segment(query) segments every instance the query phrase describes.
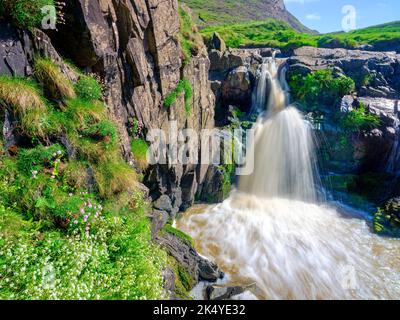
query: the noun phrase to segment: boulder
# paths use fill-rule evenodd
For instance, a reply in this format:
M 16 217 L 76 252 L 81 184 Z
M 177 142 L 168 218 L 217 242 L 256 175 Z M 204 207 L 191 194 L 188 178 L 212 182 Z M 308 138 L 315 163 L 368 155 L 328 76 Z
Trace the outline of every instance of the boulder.
M 222 86 L 222 99 L 226 104 L 230 104 L 243 106 L 248 107 L 251 102 L 251 98 L 253 87 L 253 83 L 251 79 L 251 75 L 247 67 L 241 66 L 231 71 L 228 75 Z
M 231 287 L 227 286 L 211 285 L 207 286 L 205 290 L 205 296 L 207 300 L 240 300 L 242 296 L 248 300 L 257 300 L 257 296 L 253 293 L 258 290 L 256 284 L 252 284 L 247 286 L 235 286 Z
M 157 199 L 153 204 L 153 206 L 154 208 L 162 211 L 167 211 L 165 212 L 171 213 L 173 209 L 171 200 L 168 195 L 163 195 Z
M 173 234 L 160 232 L 155 238 L 155 241 L 161 245 L 177 262 L 188 274 L 193 286 L 200 281 L 205 280 L 212 282 L 216 281 L 225 275 L 218 269 L 217 265 L 202 257 L 198 254 L 189 241 L 184 240 Z

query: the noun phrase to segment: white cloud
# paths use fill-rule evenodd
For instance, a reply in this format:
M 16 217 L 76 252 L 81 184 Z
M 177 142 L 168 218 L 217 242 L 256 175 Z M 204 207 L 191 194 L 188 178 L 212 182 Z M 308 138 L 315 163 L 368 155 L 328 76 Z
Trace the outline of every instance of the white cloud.
M 312 14 L 308 14 L 306 15 L 306 19 L 311 20 L 321 20 L 321 16 L 318 14 L 314 13 Z

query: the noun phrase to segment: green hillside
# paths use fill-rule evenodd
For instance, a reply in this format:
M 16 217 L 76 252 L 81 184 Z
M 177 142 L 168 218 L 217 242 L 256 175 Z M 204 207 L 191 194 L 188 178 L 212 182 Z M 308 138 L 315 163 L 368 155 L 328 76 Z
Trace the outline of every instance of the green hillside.
M 196 22 L 200 28 L 206 27 L 212 25 L 217 25 L 237 23 L 241 23 L 251 21 L 260 21 L 271 18 L 287 22 L 290 26 L 296 30 L 303 32 L 313 33 L 313 31 L 302 25 L 300 21 L 294 17 L 291 13 L 286 10 L 283 0 L 180 0 L 181 3 L 184 3 L 190 7 L 193 11 Z
M 315 35 L 298 32 L 285 22 L 277 21 L 272 19 L 268 19 L 263 21 L 253 21 L 244 23 L 228 24 L 217 26 L 210 26 L 200 31 L 205 38 L 209 38 L 215 32 L 219 33 L 221 37 L 225 40 L 228 46 L 233 48 L 244 47 L 277 47 L 285 50 L 297 48 L 303 46 L 328 47 L 337 47 L 354 48 L 360 45 L 367 44 L 384 48 L 387 44 L 392 46 L 395 50 L 399 50 L 400 42 L 400 23 L 399 21 L 353 31 L 348 33 L 340 32 L 322 35 Z

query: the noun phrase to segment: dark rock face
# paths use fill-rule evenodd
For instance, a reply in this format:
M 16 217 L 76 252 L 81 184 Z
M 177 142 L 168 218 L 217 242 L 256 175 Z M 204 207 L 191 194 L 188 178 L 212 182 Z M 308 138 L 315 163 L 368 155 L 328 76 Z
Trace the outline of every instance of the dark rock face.
M 269 57 L 273 55 L 274 50 L 268 48 L 258 49 L 227 49 L 223 51 L 216 49 L 218 47 L 225 48 L 224 44 L 217 46 L 213 44 L 214 40 L 209 44 L 210 70 L 210 79 L 212 83 L 211 87 L 216 97 L 216 103 L 221 107 L 223 114 L 227 113 L 230 105 L 238 106 L 244 111 L 250 110 L 251 104 L 251 100 L 252 94 L 255 84 L 256 75 L 258 67 L 263 61 L 263 57 Z M 221 124 L 221 119 L 216 119 L 218 124 Z
M 4 75 L 17 76 L 26 76 L 30 74 L 32 70 L 31 70 L 26 53 L 23 47 L 23 43 L 16 29 L 9 24 L 5 22 L 0 22 L 0 74 Z
M 380 121 L 379 127 L 374 128 L 362 135 L 355 136 L 352 141 L 355 146 L 352 158 L 357 159 L 361 166 L 354 171 L 368 171 L 385 170 L 385 166 L 388 160 L 389 154 L 391 153 L 395 139 L 397 122 L 398 122 L 398 112 L 399 100 L 381 98 L 365 97 L 359 97 L 345 96 L 342 100 L 342 111 L 350 111 L 362 103 L 369 112 L 379 117 Z

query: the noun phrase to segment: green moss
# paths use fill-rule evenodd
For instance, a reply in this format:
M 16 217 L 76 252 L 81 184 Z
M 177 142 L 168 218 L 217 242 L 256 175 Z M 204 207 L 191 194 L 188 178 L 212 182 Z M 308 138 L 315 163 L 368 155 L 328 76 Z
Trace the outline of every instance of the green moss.
M 168 108 L 172 106 L 175 103 L 178 96 L 184 93 L 185 105 L 186 114 L 189 116 L 191 114 L 193 91 L 192 87 L 190 83 L 187 79 L 182 79 L 178 84 L 176 88 L 168 95 L 167 96 L 164 101 L 164 105 Z
M 188 235 L 180 230 L 173 227 L 172 226 L 171 222 L 170 222 L 164 227 L 163 231 L 174 235 L 184 241 L 187 242 L 193 246 L 194 246 L 194 242 L 193 238 Z
M 193 299 L 190 296 L 190 292 L 193 287 L 193 280 L 191 280 L 191 278 L 189 274 L 183 267 L 179 265 L 175 258 L 171 257 L 173 256 L 168 256 L 168 266 L 171 268 L 175 275 L 175 293 L 178 298 L 185 300 L 189 300 Z

